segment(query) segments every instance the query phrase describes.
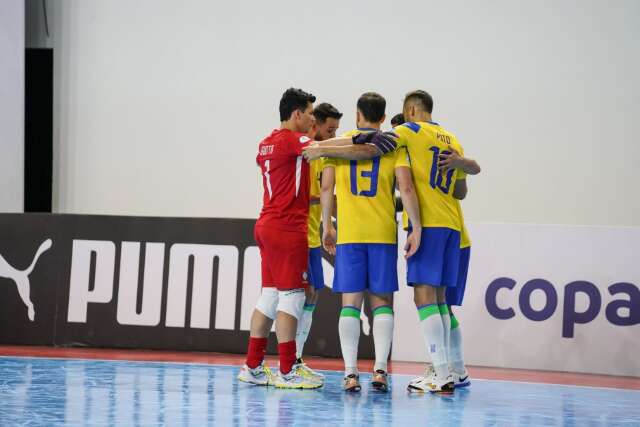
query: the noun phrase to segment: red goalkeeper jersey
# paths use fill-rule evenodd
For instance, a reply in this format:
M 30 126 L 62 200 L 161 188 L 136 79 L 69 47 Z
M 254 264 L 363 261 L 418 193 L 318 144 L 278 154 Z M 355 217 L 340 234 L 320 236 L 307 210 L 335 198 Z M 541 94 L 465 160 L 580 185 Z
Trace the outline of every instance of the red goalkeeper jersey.
M 307 233 L 307 225 L 309 209 L 309 165 L 302 155 L 302 149 L 312 141 L 307 135 L 286 129 L 277 129 L 259 143 L 256 161 L 262 172 L 264 193 L 262 210 L 256 224 L 258 226 L 266 226 L 283 230 Z

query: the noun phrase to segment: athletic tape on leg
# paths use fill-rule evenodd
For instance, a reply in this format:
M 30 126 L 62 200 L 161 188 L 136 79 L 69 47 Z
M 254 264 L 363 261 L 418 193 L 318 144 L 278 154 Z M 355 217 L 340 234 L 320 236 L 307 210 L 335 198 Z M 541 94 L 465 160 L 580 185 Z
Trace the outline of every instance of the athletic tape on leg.
M 256 309 L 270 319 L 275 320 L 276 312 L 278 304 L 279 296 L 278 290 L 274 288 L 262 288 L 261 294 L 256 305 Z
M 281 311 L 295 317 L 296 319 L 300 320 L 303 310 L 303 308 L 306 297 L 303 289 L 291 289 L 293 290 L 278 291 L 279 295 L 278 298 L 277 311 Z

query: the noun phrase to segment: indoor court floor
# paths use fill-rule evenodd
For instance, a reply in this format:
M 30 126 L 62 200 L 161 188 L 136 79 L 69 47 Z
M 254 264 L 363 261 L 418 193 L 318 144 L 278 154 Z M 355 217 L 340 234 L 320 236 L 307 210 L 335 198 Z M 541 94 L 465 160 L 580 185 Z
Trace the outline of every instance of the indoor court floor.
M 325 386 L 317 390 L 282 390 L 238 383 L 235 378 L 242 357 L 201 353 L 181 353 L 0 346 L 0 426 L 72 426 L 79 425 L 156 426 L 312 426 L 316 425 L 383 426 L 392 425 L 495 426 L 640 426 L 640 379 L 513 370 L 470 369 L 472 381 L 471 387 L 457 390 L 453 398 L 430 395 L 409 395 L 405 385 L 422 370 L 419 364 L 392 364 L 391 390 L 388 394 L 370 390 L 367 370 L 361 373 L 363 388 L 361 394 L 345 394 L 341 389 L 340 360 L 310 358 L 312 366 L 322 368 L 326 376 Z M 362 369 L 370 370 L 369 362 L 363 362 Z

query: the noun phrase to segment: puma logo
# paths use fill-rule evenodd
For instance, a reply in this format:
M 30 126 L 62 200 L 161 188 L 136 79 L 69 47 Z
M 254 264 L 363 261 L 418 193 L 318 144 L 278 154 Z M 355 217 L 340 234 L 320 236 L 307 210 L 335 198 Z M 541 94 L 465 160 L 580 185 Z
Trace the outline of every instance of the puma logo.
M 35 317 L 35 310 L 33 304 L 30 299 L 30 283 L 29 276 L 32 272 L 40 256 L 52 247 L 52 239 L 47 239 L 41 244 L 28 268 L 24 270 L 19 270 L 11 266 L 0 254 L 0 277 L 10 279 L 14 281 L 17 287 L 19 295 L 28 310 L 27 314 L 30 321 L 34 321 Z

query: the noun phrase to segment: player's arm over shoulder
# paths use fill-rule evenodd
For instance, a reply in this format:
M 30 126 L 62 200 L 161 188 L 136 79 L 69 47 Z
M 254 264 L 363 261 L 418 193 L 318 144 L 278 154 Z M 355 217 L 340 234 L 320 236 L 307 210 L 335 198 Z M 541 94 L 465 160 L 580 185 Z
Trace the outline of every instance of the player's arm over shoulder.
M 375 132 L 359 133 L 353 134 L 353 144 L 342 146 L 316 146 L 305 150 L 305 158 L 312 159 L 320 156 L 328 158 L 337 158 L 349 160 L 367 160 L 386 154 L 393 153 L 396 148 L 396 143 L 392 134 L 377 131 Z

